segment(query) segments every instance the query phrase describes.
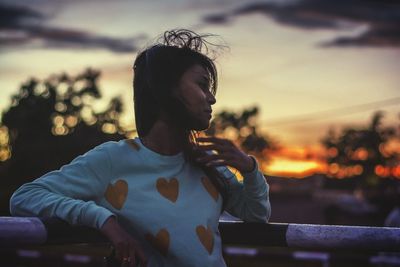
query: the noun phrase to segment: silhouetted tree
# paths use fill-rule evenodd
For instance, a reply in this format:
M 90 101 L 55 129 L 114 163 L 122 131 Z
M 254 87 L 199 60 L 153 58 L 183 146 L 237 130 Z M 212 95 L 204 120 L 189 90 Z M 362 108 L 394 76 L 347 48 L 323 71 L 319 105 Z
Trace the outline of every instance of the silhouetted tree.
M 399 137 L 395 127 L 387 126 L 382 126 L 383 112 L 376 112 L 373 116 L 371 122 L 367 127 L 358 129 L 352 128 L 345 128 L 340 135 L 336 136 L 334 132 L 330 130 L 326 137 L 322 141 L 328 152 L 327 162 L 329 163 L 330 175 L 341 178 L 350 177 L 355 177 L 356 181 L 356 187 L 365 191 L 372 189 L 380 189 L 384 190 L 383 185 L 390 183 L 390 179 L 381 179 L 386 177 L 394 179 L 398 175 L 400 156 L 398 152 L 388 150 L 388 143 L 394 139 Z
M 266 136 L 259 133 L 256 118 L 259 112 L 258 107 L 251 107 L 253 108 L 246 109 L 238 113 L 227 111 L 222 111 L 217 114 L 211 123 L 210 127 L 207 131 L 207 134 L 214 135 L 220 135 L 225 136 L 233 140 L 237 141 L 244 151 L 251 153 L 266 160 L 269 151 L 277 148 L 276 144 Z
M 100 71 L 89 69 L 74 77 L 65 74 L 55 75 L 43 81 L 32 78 L 22 85 L 18 93 L 12 97 L 10 107 L 3 112 L 0 128 L 0 165 L 1 201 L 0 212 L 5 215 L 8 211 L 8 200 L 12 192 L 21 184 L 32 180 L 51 170 L 57 169 L 79 155 L 84 153 L 95 146 L 109 140 L 119 140 L 125 137 L 126 131 L 120 126 L 119 119 L 123 108 L 121 99 L 117 97 L 111 100 L 107 108 L 101 112 L 96 112 L 93 108 L 94 101 L 99 100 L 101 96 L 98 85 Z

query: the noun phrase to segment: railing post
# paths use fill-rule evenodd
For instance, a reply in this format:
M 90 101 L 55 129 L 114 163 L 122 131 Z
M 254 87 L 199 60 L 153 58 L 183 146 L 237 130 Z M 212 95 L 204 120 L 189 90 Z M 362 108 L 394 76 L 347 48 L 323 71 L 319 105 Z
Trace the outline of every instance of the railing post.
M 15 244 L 44 244 L 47 240 L 47 231 L 45 226 L 42 221 L 38 218 L 34 217 L 0 217 L 0 246 L 9 246 Z

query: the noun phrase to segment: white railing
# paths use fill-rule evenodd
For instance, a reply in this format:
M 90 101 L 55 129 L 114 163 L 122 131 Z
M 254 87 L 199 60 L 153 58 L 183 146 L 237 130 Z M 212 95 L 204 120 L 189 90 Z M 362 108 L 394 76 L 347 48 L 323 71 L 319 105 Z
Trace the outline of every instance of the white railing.
M 343 249 L 381 251 L 400 251 L 400 228 L 355 226 L 300 224 L 260 223 L 252 223 L 237 221 L 225 221 L 221 220 L 219 227 L 224 244 L 237 245 L 260 246 L 270 246 L 322 250 L 339 250 Z M 76 226 L 71 226 L 64 222 L 55 218 L 45 219 L 33 217 L 0 217 L 0 246 L 20 246 L 25 245 L 87 243 L 108 242 L 103 235 L 94 229 L 86 227 Z

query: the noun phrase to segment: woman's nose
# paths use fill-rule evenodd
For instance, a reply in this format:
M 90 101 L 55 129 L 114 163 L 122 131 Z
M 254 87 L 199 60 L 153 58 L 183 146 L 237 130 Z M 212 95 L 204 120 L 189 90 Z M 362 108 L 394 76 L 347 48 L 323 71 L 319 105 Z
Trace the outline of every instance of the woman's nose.
M 211 105 L 215 104 L 216 103 L 216 99 L 214 95 L 210 92 L 209 91 L 207 98 L 208 103 Z

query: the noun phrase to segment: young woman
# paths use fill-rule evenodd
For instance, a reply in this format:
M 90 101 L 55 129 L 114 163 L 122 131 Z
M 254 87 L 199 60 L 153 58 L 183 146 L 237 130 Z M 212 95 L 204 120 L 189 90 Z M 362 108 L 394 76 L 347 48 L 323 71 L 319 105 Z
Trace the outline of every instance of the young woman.
M 231 141 L 213 137 L 199 137 L 198 133 L 209 127 L 217 86 L 217 73 L 214 63 L 202 50 L 207 43 L 204 37 L 187 30 L 166 31 L 162 42 L 148 48 L 138 55 L 134 64 L 134 93 L 135 115 L 138 137 L 133 139 L 105 143 L 80 156 L 67 165 L 19 188 L 11 197 L 11 214 L 18 216 L 48 216 L 60 218 L 74 225 L 84 225 L 97 228 L 109 239 L 115 249 L 116 257 L 123 266 L 168 266 L 225 266 L 218 227 L 219 216 L 223 210 L 246 221 L 267 222 L 270 215 L 270 205 L 268 195 L 268 185 L 254 158 L 239 150 Z M 245 177 L 242 184 L 226 166 L 236 168 Z

